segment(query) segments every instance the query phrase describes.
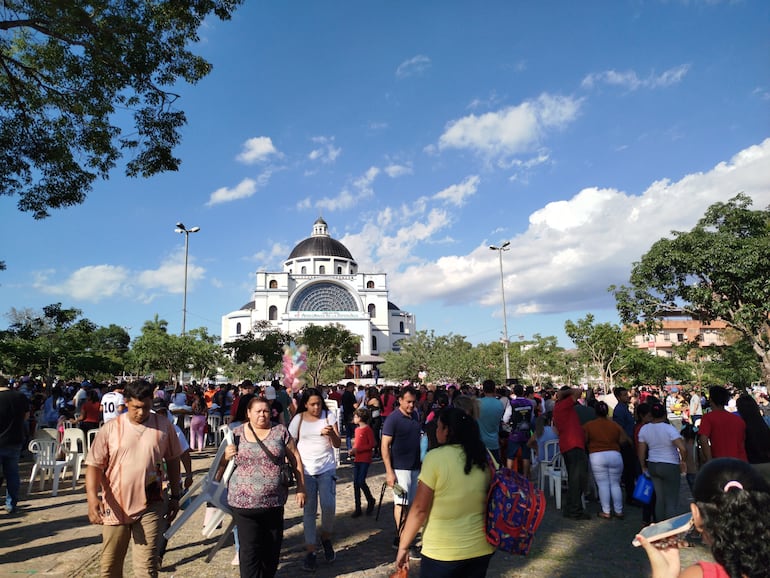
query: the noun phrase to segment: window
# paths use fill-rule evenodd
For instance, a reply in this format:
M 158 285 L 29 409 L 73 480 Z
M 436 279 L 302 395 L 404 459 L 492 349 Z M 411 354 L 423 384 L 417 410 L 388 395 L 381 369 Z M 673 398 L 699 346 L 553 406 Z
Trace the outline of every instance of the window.
M 278 319 L 277 318 L 277 307 L 273 305 L 274 306 L 270 306 L 269 311 L 269 320 L 273 321 Z
M 376 336 L 372 336 L 371 339 L 371 347 L 372 351 L 377 351 L 377 340 Z
M 342 268 L 343 267 L 339 266 L 337 268 L 337 274 L 340 275 L 342 274 Z
M 356 300 L 352 294 L 342 287 L 336 284 L 325 282 L 313 284 L 300 290 L 292 302 L 290 309 L 293 311 L 359 311 Z
M 320 267 L 319 265 L 319 274 L 325 274 L 325 266 L 321 265 Z
M 369 304 L 368 307 L 368 312 L 371 318 L 375 318 L 376 316 L 376 308 L 375 304 Z
M 399 323 L 399 331 L 400 333 L 404 333 L 404 323 L 405 322 L 401 321 Z
M 269 288 L 272 289 L 277 289 L 278 287 L 277 281 L 275 280 L 271 280 L 269 284 Z
M 374 282 L 370 280 L 370 281 L 367 282 L 366 287 L 368 289 L 373 289 L 375 286 Z
M 301 269 L 301 274 L 306 274 L 307 272 L 306 266 L 302 266 Z
M 681 342 L 680 343 L 684 341 L 684 334 L 680 333 L 678 333 L 677 336 L 677 342 Z
M 239 321 L 236 325 L 236 334 L 239 335 L 241 334 L 242 330 L 242 326 L 240 322 Z

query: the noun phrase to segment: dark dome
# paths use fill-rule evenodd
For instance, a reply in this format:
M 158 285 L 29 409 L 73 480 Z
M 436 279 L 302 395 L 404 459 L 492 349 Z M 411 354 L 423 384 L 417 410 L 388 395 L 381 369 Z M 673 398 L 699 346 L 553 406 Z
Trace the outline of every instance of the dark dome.
M 340 242 L 328 236 L 313 236 L 305 239 L 295 246 L 288 258 L 289 260 L 301 257 L 305 257 L 326 256 L 337 257 L 353 260 L 352 256 L 348 249 Z
M 253 301 L 251 301 L 241 307 L 240 310 L 251 310 L 255 308 L 255 302 Z

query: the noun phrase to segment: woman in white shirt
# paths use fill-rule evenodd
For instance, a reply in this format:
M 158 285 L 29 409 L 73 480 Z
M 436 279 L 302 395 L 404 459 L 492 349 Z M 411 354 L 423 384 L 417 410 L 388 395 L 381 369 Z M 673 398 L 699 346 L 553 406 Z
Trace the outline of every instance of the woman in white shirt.
M 333 562 L 336 557 L 331 541 L 336 510 L 336 464 L 334 448 L 340 448 L 340 438 L 337 426 L 337 417 L 327 409 L 320 391 L 314 388 L 308 388 L 303 393 L 298 405 L 297 411 L 289 426 L 289 432 L 296 441 L 304 470 L 306 496 L 303 519 L 306 555 L 302 569 L 310 572 L 316 569 L 316 518 L 319 501 L 321 506 L 321 537 L 326 562 Z
M 639 442 L 637 447 L 638 457 L 644 474 L 651 477 L 655 490 L 656 498 L 655 513 L 656 521 L 661 521 L 679 514 L 679 498 L 681 473 L 685 473 L 687 452 L 684 442 L 679 433 L 672 425 L 666 422 L 666 408 L 658 401 L 651 406 L 652 421 L 641 428 L 638 435 Z

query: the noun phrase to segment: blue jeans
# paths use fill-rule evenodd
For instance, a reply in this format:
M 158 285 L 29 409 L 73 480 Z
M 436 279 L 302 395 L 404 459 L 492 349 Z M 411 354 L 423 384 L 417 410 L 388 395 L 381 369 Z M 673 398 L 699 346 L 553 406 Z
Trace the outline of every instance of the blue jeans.
M 19 494 L 20 484 L 19 461 L 20 460 L 21 446 L 8 447 L 0 448 L 0 465 L 5 479 L 6 487 L 5 507 L 8 512 L 12 512 L 17 507 Z
M 450 561 L 443 561 L 435 560 L 423 555 L 420 565 L 420 578 L 484 578 L 492 556 L 492 553 L 484 556 L 464 560 Z
M 336 470 L 331 470 L 317 475 L 310 475 L 305 472 L 305 484 L 306 498 L 303 517 L 305 544 L 314 548 L 317 542 L 316 531 L 316 520 L 319 501 L 321 508 L 321 529 L 322 539 L 329 539 L 333 531 L 336 508 Z
M 368 504 L 372 504 L 375 500 L 366 482 L 366 479 L 370 463 L 364 462 L 354 462 L 354 473 L 353 477 L 354 487 L 354 497 L 355 509 L 360 512 L 361 508 L 361 492 L 363 492 L 367 500 Z

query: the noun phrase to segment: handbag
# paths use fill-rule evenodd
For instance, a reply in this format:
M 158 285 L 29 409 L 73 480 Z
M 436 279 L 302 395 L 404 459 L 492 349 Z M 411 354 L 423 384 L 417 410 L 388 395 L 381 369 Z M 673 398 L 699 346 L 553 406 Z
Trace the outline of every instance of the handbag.
M 633 499 L 644 504 L 650 504 L 654 490 L 654 487 L 652 481 L 648 476 L 641 474 L 637 479 L 634 488 L 633 495 Z
M 294 471 L 290 464 L 285 459 L 283 460 L 270 452 L 254 431 L 250 423 L 248 425 L 257 442 L 272 462 L 279 467 L 279 480 L 282 485 L 288 488 L 295 486 L 296 482 L 294 475 Z

